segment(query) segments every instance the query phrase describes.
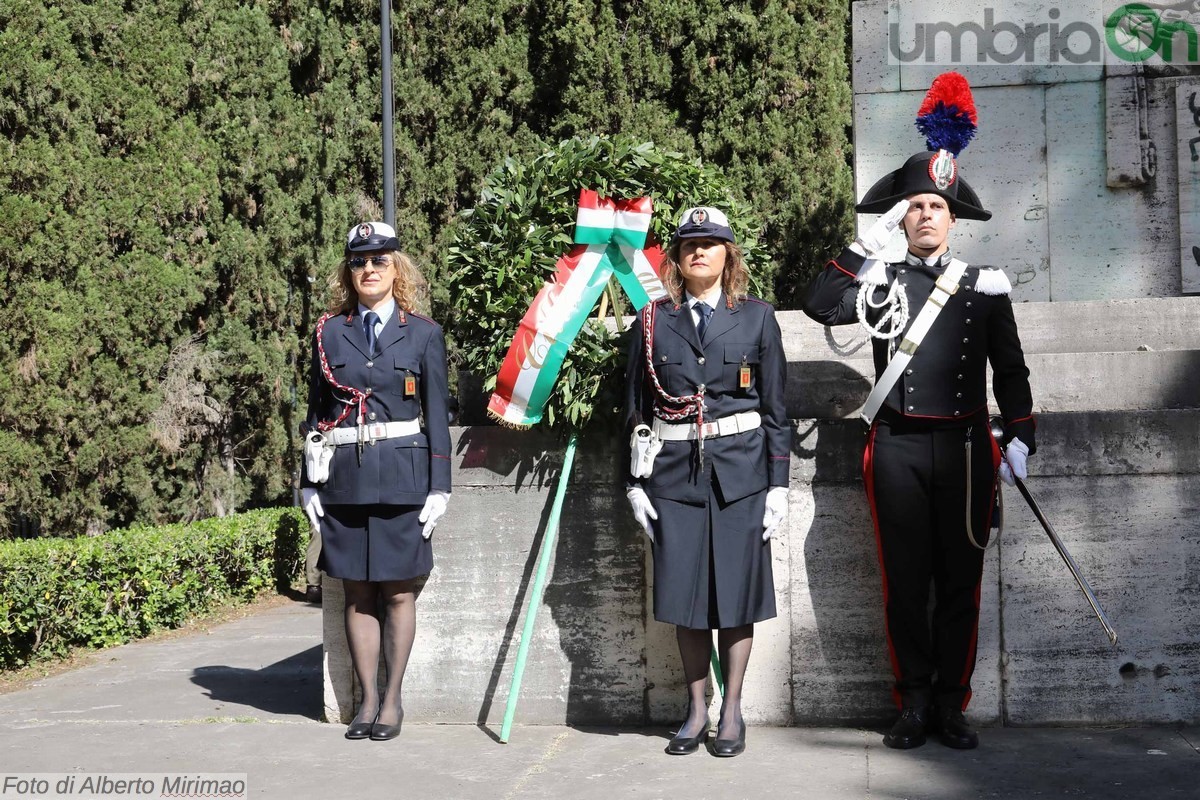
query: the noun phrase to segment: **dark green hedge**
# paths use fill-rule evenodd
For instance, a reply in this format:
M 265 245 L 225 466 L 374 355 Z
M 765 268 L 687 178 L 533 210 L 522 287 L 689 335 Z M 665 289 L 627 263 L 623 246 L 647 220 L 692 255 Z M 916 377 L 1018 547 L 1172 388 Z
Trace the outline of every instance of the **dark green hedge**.
M 5 333 L 0 339 L 0 537 L 28 528 L 71 534 L 205 517 L 287 502 L 304 396 L 304 350 L 349 224 L 381 213 L 378 0 L 6 0 L 0 7 L 0 293 Z M 845 47 L 850 5 L 842 0 L 755 1 L 670 0 L 642 3 L 607 0 L 408 0 L 393 4 L 398 232 L 431 277 L 434 316 L 451 315 L 445 259 L 459 212 L 474 205 L 484 178 L 507 158 L 527 161 L 566 138 L 622 134 L 712 165 L 765 224 L 759 240 L 771 257 L 760 273 L 786 308 L 807 276 L 849 233 L 851 190 L 848 131 L 851 103 Z
M 62 655 L 73 647 L 104 647 L 134 640 L 158 629 L 172 627 L 229 599 L 248 599 L 265 590 L 287 587 L 303 567 L 309 525 L 298 508 L 270 509 L 182 525 L 115 530 L 96 537 L 0 542 L 0 669 L 18 668 L 38 659 Z

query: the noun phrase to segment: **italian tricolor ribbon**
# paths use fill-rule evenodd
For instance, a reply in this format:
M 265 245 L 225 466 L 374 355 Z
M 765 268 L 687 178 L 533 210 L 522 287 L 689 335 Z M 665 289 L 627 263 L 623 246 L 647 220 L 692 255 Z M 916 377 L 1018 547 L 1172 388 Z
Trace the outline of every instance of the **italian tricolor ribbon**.
M 645 247 L 652 215 L 652 201 L 647 197 L 617 200 L 599 197 L 595 191 L 582 189 L 575 229 L 575 246 L 558 260 L 553 278 L 544 284 L 520 323 L 496 379 L 496 388 L 489 401 L 487 413 L 506 424 L 524 429 L 540 421 L 563 360 L 575 338 L 613 274 L 636 310 L 666 293 L 657 273 L 663 254 L 658 246 Z

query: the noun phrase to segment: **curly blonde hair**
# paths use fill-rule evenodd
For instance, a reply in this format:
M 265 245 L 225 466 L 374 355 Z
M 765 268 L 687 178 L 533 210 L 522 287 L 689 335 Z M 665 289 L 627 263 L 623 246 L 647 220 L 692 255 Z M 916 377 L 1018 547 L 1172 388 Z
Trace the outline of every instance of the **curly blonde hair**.
M 749 273 L 741 250 L 734 242 L 722 241 L 726 250 L 726 260 L 721 279 L 722 291 L 730 308 L 747 297 L 749 285 Z M 684 281 L 679 263 L 679 255 L 683 240 L 676 238 L 666 250 L 660 270 L 660 277 L 671 299 L 677 304 L 683 303 L 684 295 Z
M 328 312 L 339 314 L 356 311 L 359 300 L 353 282 L 349 261 L 352 257 L 382 254 L 389 258 L 395 271 L 392 293 L 399 307 L 405 311 L 416 311 L 424 307 L 427 301 L 427 285 L 423 276 L 410 257 L 397 250 L 369 253 L 347 253 L 329 279 L 330 297 Z

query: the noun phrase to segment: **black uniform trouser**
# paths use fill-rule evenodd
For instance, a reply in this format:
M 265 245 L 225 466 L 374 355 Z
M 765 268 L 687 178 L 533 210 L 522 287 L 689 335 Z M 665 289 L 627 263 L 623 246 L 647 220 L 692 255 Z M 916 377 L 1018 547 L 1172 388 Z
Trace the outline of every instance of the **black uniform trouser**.
M 881 415 L 872 427 L 864 457 L 864 478 L 874 521 L 882 572 L 888 646 L 896 682 L 893 696 L 901 708 L 935 704 L 964 710 L 971 696 L 970 683 L 975 664 L 983 554 L 968 535 L 967 481 L 970 474 L 970 526 L 976 543 L 986 545 L 995 493 L 995 477 L 1001 454 L 989 431 L 984 413 L 973 425 L 948 427 L 934 423 L 910 423 L 894 415 Z M 929 589 L 932 581 L 935 593 L 932 619 L 929 614 Z

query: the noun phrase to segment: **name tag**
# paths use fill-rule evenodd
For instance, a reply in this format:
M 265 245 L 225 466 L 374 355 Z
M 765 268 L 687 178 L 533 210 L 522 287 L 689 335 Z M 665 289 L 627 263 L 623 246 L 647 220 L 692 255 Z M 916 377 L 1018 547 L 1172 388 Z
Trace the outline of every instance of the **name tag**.
M 738 382 L 739 388 L 749 388 L 751 385 L 751 368 L 744 362 L 739 369 L 739 375 Z
M 405 375 L 404 384 L 404 395 L 408 397 L 416 396 L 416 378 L 410 373 Z

